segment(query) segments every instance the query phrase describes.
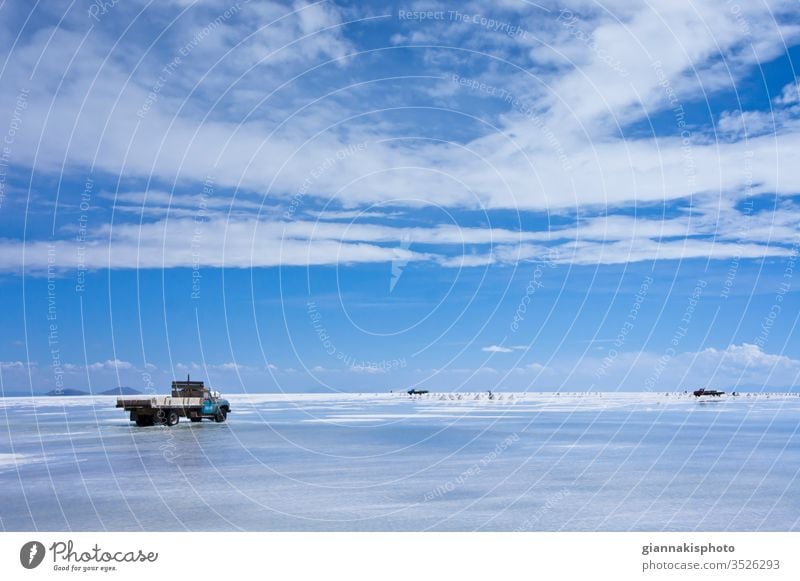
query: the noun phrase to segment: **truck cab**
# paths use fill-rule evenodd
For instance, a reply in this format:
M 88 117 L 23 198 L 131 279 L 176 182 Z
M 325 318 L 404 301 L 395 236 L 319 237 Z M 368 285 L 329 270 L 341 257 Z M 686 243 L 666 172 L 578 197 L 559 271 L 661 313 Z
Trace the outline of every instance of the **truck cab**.
M 192 422 L 200 422 L 204 417 L 213 419 L 218 422 L 225 421 L 230 410 L 230 405 L 227 399 L 222 398 L 219 391 L 213 391 L 205 387 L 204 382 L 200 381 L 192 381 L 188 379 L 185 381 L 172 381 L 172 397 L 179 398 L 199 398 L 203 400 L 199 410 L 189 410 L 186 415 Z
M 203 417 L 210 417 L 218 421 L 225 421 L 230 409 L 230 405 L 227 399 L 222 398 L 219 391 L 214 391 L 206 390 L 206 395 L 204 395 L 202 406 L 199 418 L 194 418 L 190 416 L 190 421 L 201 421 Z

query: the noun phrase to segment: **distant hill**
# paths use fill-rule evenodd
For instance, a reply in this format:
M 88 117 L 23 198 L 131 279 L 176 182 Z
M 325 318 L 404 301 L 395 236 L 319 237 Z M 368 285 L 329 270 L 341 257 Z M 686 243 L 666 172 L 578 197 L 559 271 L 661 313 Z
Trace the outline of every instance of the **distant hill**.
M 94 394 L 97 395 L 141 395 L 142 392 L 130 387 L 116 387 Z M 46 393 L 47 396 L 84 396 L 93 395 L 85 391 L 74 389 L 63 389 L 59 390 L 52 390 Z
M 44 395 L 51 396 L 80 396 L 89 395 L 87 392 L 75 389 L 63 389 L 59 390 L 51 390 Z
M 141 395 L 142 392 L 133 388 L 129 387 L 117 387 L 100 392 L 99 391 L 98 395 Z

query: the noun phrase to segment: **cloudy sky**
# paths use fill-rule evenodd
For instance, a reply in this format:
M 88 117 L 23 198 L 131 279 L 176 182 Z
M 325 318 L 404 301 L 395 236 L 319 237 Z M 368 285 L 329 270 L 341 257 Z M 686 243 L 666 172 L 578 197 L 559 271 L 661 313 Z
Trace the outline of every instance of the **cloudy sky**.
M 62 387 L 99 390 L 118 385 L 163 390 L 171 378 L 189 373 L 225 391 L 383 391 L 417 387 L 435 390 L 682 390 L 703 385 L 733 389 L 790 389 L 800 375 L 800 346 L 794 335 L 800 309 L 797 256 L 800 243 L 800 99 L 794 63 L 800 54 L 800 9 L 796 2 L 458 2 L 80 1 L 0 4 L 0 377 L 4 392 L 40 392 Z

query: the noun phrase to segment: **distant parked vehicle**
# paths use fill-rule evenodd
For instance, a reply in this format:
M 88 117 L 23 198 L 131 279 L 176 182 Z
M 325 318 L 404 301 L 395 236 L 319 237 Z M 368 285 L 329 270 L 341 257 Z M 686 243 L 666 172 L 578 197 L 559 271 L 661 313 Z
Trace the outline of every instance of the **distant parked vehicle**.
M 180 417 L 186 417 L 192 422 L 199 422 L 203 419 L 210 419 L 216 422 L 225 422 L 230 409 L 229 401 L 221 397 L 219 392 L 206 389 L 202 381 L 192 381 L 187 377 L 187 381 L 172 381 L 172 396 L 159 396 L 119 397 L 116 404 L 116 408 L 122 408 L 130 413 L 130 420 L 140 427 L 158 425 L 175 426 L 179 421 Z
M 693 395 L 696 397 L 710 396 L 715 397 L 719 397 L 725 394 L 725 391 L 709 390 L 704 389 L 706 388 L 703 388 L 693 391 Z
M 427 394 L 430 392 L 428 390 L 424 390 L 414 389 L 413 388 L 407 391 L 408 395 L 412 396 L 415 395 L 422 395 Z

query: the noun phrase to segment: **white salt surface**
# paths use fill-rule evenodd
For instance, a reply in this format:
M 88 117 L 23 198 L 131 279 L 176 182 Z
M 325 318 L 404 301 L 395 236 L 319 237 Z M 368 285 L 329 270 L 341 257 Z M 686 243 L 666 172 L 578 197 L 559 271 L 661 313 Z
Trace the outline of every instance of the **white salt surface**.
M 800 397 L 794 395 L 744 396 L 702 401 L 681 394 L 619 394 L 500 394 L 493 400 L 474 394 L 434 394 L 414 399 L 403 394 L 259 395 L 230 396 L 233 410 L 226 424 L 182 422 L 176 427 L 137 428 L 116 408 L 114 397 L 0 398 L 0 522 L 5 530 L 742 530 L 800 530 Z

